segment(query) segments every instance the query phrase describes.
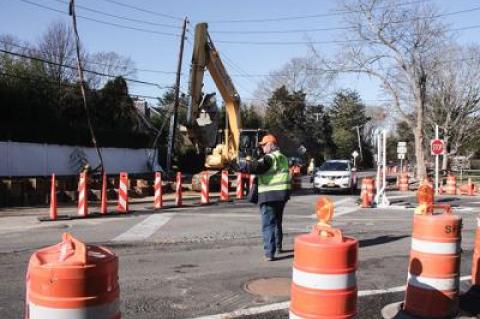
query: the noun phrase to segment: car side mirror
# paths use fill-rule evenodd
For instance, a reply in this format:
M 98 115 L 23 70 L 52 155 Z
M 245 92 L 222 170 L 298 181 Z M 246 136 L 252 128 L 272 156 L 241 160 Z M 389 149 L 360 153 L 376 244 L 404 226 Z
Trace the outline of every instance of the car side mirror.
M 357 170 L 356 166 L 355 168 L 354 166 L 351 170 L 352 172 L 356 172 Z

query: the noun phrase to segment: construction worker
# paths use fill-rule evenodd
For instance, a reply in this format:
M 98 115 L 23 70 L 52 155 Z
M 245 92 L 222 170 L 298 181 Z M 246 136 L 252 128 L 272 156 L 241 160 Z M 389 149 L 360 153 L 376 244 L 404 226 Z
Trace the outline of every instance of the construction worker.
M 265 260 L 270 261 L 274 261 L 276 252 L 282 253 L 282 242 L 283 238 L 282 225 L 284 206 L 290 197 L 291 183 L 289 172 L 288 159 L 280 151 L 275 137 L 271 133 L 264 136 L 259 144 L 263 152 L 264 156 L 256 161 L 247 161 L 246 170 L 250 173 L 258 175 L 258 200 L 261 216 Z

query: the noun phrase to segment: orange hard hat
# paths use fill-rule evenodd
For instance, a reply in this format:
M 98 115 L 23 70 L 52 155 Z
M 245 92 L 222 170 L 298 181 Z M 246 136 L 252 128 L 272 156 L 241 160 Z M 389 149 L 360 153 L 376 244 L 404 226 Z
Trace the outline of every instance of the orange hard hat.
M 262 146 L 268 143 L 272 143 L 277 144 L 277 141 L 274 135 L 270 134 L 264 135 L 262 139 L 258 144 Z

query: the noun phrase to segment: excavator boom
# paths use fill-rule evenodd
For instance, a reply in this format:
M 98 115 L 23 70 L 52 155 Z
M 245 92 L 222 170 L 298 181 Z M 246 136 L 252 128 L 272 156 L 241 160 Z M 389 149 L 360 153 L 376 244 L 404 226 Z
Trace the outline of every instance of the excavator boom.
M 207 23 L 200 23 L 196 25 L 193 52 L 190 73 L 190 101 L 187 116 L 187 130 L 192 141 L 199 148 L 214 148 L 212 154 L 207 156 L 205 166 L 208 168 L 219 169 L 223 168 L 238 158 L 240 142 L 240 97 L 222 62 L 221 58 L 210 37 Z M 219 122 L 219 116 L 216 104 L 213 100 L 213 94 L 202 94 L 205 69 L 209 72 L 225 104 L 226 114 L 225 138 L 223 144 L 216 145 Z

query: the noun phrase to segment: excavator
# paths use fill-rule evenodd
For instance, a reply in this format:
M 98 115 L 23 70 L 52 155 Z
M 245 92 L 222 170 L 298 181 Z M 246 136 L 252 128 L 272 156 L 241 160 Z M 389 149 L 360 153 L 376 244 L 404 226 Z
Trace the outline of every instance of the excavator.
M 260 138 L 266 133 L 262 129 L 242 129 L 240 114 L 241 99 L 232 81 L 208 32 L 208 23 L 198 23 L 195 28 L 193 51 L 190 72 L 189 87 L 190 99 L 188 107 L 187 120 L 186 124 L 188 136 L 199 152 L 205 154 L 205 168 L 210 171 L 217 171 L 230 168 L 234 164 L 249 157 L 257 159 L 257 144 Z M 202 91 L 204 84 L 204 76 L 207 69 L 223 99 L 226 113 L 224 126 L 220 128 L 220 113 L 216 104 L 215 93 L 205 94 Z

